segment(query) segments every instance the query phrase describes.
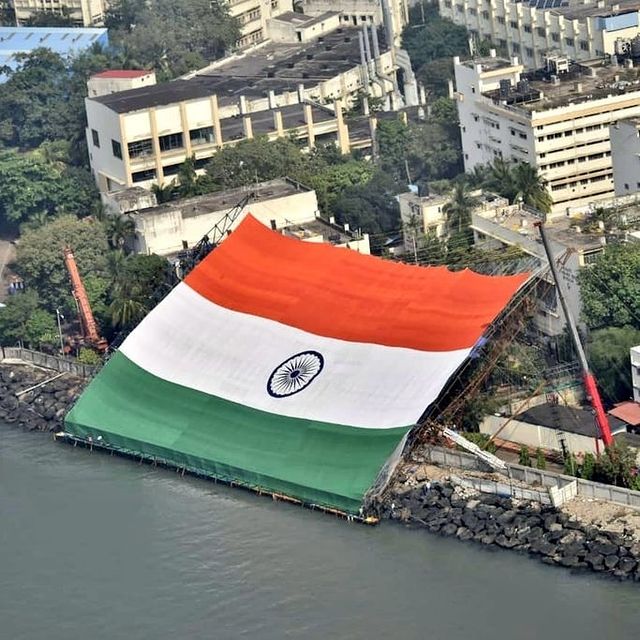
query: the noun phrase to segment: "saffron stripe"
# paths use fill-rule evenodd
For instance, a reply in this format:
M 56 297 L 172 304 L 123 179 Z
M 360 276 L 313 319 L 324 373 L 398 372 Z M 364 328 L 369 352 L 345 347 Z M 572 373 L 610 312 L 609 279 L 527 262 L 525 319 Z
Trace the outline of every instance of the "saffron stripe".
M 512 276 L 484 276 L 470 271 L 450 272 L 444 267 L 419 267 L 392 262 L 324 244 L 311 244 L 283 236 L 268 229 L 251 216 L 247 216 L 238 228 L 184 280 L 189 286 L 214 303 L 233 310 L 270 319 L 312 333 L 342 340 L 430 351 L 452 351 L 471 347 L 527 278 L 527 274 Z

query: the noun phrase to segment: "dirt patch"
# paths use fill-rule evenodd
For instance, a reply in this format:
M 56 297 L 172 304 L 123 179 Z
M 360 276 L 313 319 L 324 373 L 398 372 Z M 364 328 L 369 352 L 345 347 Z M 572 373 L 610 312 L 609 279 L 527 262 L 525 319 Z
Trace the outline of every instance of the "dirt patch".
M 620 533 L 626 532 L 637 540 L 640 540 L 640 511 L 628 508 L 624 506 L 598 500 L 576 497 L 562 506 L 562 510 L 569 515 L 576 518 L 585 524 L 589 524 L 605 530 Z

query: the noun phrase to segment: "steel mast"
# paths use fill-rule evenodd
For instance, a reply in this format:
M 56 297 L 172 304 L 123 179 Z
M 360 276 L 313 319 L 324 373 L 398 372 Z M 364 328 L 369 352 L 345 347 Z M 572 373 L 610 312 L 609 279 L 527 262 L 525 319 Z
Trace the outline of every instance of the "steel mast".
M 542 242 L 548 261 L 551 273 L 554 280 L 558 295 L 582 370 L 583 381 L 586 394 L 595 413 L 596 424 L 606 447 L 612 446 L 613 442 L 610 426 L 597 386 L 596 380 L 590 369 L 584 349 L 578 332 L 576 323 L 566 301 L 563 285 L 560 280 L 545 231 L 544 225 L 541 221 L 534 224 L 539 230 Z

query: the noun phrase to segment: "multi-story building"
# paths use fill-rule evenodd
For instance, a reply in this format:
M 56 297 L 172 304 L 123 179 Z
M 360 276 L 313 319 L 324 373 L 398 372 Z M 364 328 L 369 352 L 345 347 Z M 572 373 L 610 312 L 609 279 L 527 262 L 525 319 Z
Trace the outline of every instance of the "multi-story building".
M 477 41 L 488 40 L 512 55 L 517 55 L 526 68 L 538 68 L 543 64 L 545 52 L 556 51 L 578 61 L 592 59 L 616 52 L 616 40 L 633 38 L 640 33 L 639 8 L 638 0 L 534 0 L 530 2 L 517 2 L 513 0 L 438 0 L 441 15 L 466 28 Z
M 507 60 L 498 58 L 492 57 L 461 62 L 459 58 L 454 59 L 457 103 L 466 172 L 499 158 L 528 163 L 538 168 L 547 185 L 553 201 L 552 214 L 563 214 L 574 207 L 586 207 L 591 203 L 614 196 L 609 125 L 624 119 L 640 116 L 640 74 L 638 69 L 604 65 L 601 61 L 574 63 L 561 56 L 549 57 L 544 69 L 526 74 L 517 57 Z
M 254 45 L 268 39 L 267 24 L 270 19 L 285 13 L 293 11 L 293 0 L 225 0 L 230 15 L 238 20 L 241 36 L 235 45 L 241 49 Z
M 616 196 L 624 196 L 640 192 L 640 118 L 627 119 L 613 123 L 610 127 L 610 137 L 614 187 Z
M 76 54 L 96 44 L 106 48 L 109 44 L 107 28 L 38 27 L 8 27 L 0 26 L 0 69 L 5 66 L 11 69 L 17 68 L 16 54 L 29 53 L 38 48 L 47 48 L 63 56 Z M 0 71 L 0 83 L 4 80 Z
M 408 0 L 302 0 L 302 5 L 305 15 L 318 16 L 329 11 L 338 11 L 341 15 L 340 19 L 344 25 L 359 26 L 363 24 L 369 24 L 377 26 L 384 26 L 392 36 L 392 40 L 396 46 L 400 45 L 402 31 L 409 21 L 408 9 L 409 5 Z
M 103 24 L 105 12 L 108 7 L 108 0 L 12 0 L 12 4 L 15 10 L 16 20 L 19 25 L 27 20 L 36 12 L 47 12 L 64 13 L 77 24 L 86 27 L 94 25 L 99 26 Z
M 186 157 L 195 157 L 196 169 L 202 169 L 218 148 L 258 135 L 265 135 L 272 139 L 292 134 L 310 148 L 322 141 L 335 141 L 345 154 L 354 142 L 343 117 L 343 106 L 349 104 L 362 92 L 384 98 L 389 107 L 398 106 L 402 99 L 397 90 L 396 69 L 391 52 L 380 42 L 373 41 L 375 55 L 370 60 L 364 51 L 362 31 L 354 28 L 339 28 L 307 44 L 268 43 L 254 50 L 226 58 L 189 77 L 166 83 L 86 99 L 87 135 L 91 167 L 100 191 L 104 194 L 134 185 L 146 187 L 172 181 Z M 359 138 L 370 137 L 369 119 L 353 128 Z
M 108 198 L 107 209 L 117 214 L 127 213 L 135 224 L 134 250 L 139 253 L 152 253 L 169 257 L 197 244 L 205 235 L 210 236 L 213 228 L 223 223 L 230 210 L 240 203 L 245 203 L 227 230 L 233 230 L 249 213 L 265 225 L 284 234 L 310 242 L 326 242 L 368 254 L 370 250 L 368 234 L 355 234 L 345 225 L 337 225 L 334 219 L 325 220 L 320 217 L 315 191 L 288 178 L 280 178 L 266 182 L 161 204 L 153 202 L 153 194 L 137 188 L 127 189 Z

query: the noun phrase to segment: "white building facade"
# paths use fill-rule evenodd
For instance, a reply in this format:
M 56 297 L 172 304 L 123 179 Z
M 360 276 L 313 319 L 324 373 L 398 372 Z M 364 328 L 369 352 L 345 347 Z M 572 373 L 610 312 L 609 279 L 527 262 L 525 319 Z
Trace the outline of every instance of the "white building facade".
M 568 64 L 569 72 L 548 75 L 542 80 L 531 80 L 524 76 L 524 68 L 516 56 L 508 61 L 493 57 L 466 62 L 454 58 L 457 106 L 460 122 L 465 171 L 492 162 L 497 158 L 528 163 L 538 168 L 553 199 L 552 215 L 564 215 L 569 209 L 612 198 L 614 193 L 609 125 L 623 119 L 640 116 L 640 90 L 634 82 L 623 80 L 620 70 L 603 66 L 599 63 L 576 65 L 561 59 L 549 64 Z M 637 76 L 636 69 L 627 72 Z
M 37 12 L 53 12 L 63 14 L 63 12 L 79 25 L 88 27 L 93 26 L 101 26 L 104 22 L 104 17 L 108 4 L 108 0 L 11 0 L 15 11 L 17 23 L 22 24 Z
M 615 122 L 610 127 L 611 154 L 615 196 L 624 196 L 640 192 L 640 119 L 631 119 Z
M 631 39 L 640 33 L 637 2 L 632 0 L 613 2 L 568 2 L 567 6 L 543 9 L 530 6 L 525 2 L 515 2 L 511 0 L 438 0 L 440 14 L 459 25 L 464 26 L 477 41 L 489 40 L 495 45 L 518 57 L 528 69 L 542 66 L 546 52 L 555 51 L 566 55 L 575 61 L 589 60 L 615 52 L 615 43 L 618 38 Z

